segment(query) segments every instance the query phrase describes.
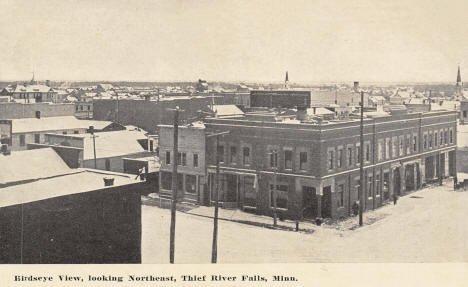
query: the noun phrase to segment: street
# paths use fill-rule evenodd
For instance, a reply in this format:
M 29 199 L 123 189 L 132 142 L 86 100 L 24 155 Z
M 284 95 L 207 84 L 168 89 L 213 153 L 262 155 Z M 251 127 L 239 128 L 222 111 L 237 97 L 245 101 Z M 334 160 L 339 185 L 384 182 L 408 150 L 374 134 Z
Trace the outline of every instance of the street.
M 430 187 L 407 195 L 399 199 L 397 205 L 390 204 L 364 214 L 364 227 L 357 227 L 357 217 L 353 217 L 338 224 L 317 226 L 310 224 L 300 224 L 314 229 L 310 232 L 299 232 L 278 230 L 223 220 L 219 222 L 218 263 L 294 263 L 321 262 L 459 262 L 468 260 L 468 248 L 467 244 L 468 228 L 466 221 L 468 217 L 468 192 L 453 192 L 449 185 L 440 187 Z M 176 228 L 175 263 L 210 263 L 213 226 L 213 219 L 177 211 Z M 143 232 L 142 237 L 142 263 L 169 263 L 169 238 L 170 210 L 144 205 L 142 209 Z

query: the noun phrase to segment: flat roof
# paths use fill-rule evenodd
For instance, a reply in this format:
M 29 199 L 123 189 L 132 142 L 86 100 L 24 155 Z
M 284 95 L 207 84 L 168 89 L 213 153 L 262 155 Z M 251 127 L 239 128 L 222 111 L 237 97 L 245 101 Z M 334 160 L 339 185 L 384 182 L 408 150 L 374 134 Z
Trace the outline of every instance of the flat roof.
M 45 179 L 41 179 L 28 183 L 15 185 L 0 189 L 0 208 L 8 206 L 33 202 L 57 197 L 95 191 L 113 187 L 137 183 L 142 181 L 135 179 L 134 175 L 80 168 L 81 169 L 73 169 L 72 172 Z M 104 186 L 104 179 L 107 177 L 114 178 L 114 186 Z
M 12 119 L 12 133 L 23 133 L 43 131 L 67 130 L 74 129 L 80 129 L 89 128 L 89 126 L 93 126 L 97 129 L 102 129 L 107 126 L 113 122 L 108 121 L 86 120 L 80 120 L 73 116 L 60 116 L 58 117 L 51 117 L 31 118 Z

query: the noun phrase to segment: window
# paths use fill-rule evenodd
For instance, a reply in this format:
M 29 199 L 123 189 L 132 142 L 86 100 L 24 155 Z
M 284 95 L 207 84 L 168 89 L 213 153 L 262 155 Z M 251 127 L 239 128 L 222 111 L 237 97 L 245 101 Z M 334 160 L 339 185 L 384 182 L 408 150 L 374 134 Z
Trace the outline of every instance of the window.
M 433 134 L 431 134 L 433 133 L 429 134 L 429 148 L 432 148 L 433 138 Z
M 337 167 L 340 168 L 344 165 L 342 163 L 343 159 L 343 152 L 342 148 L 339 148 L 337 151 Z
M 332 150 L 330 151 L 328 151 L 328 169 L 330 170 L 334 168 L 334 163 L 333 165 L 334 159 L 334 151 Z
M 423 139 L 423 146 L 424 150 L 427 149 L 427 134 L 424 134 Z
M 170 151 L 166 151 L 166 161 L 165 159 L 166 164 L 169 164 L 167 165 L 171 164 L 171 153 Z
M 79 131 L 78 130 L 74 130 L 73 133 L 75 134 L 79 134 Z
M 279 167 L 278 166 L 278 155 L 277 150 L 273 149 L 274 150 L 270 150 L 270 155 L 269 153 L 270 159 L 270 167 L 275 168 Z
M 398 139 L 397 137 L 393 137 L 392 144 L 393 142 L 392 155 L 393 158 L 398 157 Z
M 391 142 L 391 139 L 390 138 L 386 138 L 385 156 L 386 159 L 390 159 Z
M 26 135 L 22 134 L 20 136 L 19 134 L 20 146 L 25 146 L 25 136 Z
M 439 140 L 439 144 L 440 146 L 443 145 L 443 131 L 440 131 Z
M 74 107 L 76 108 L 76 112 L 77 110 L 78 112 L 79 106 Z
M 180 152 L 178 153 L 178 157 L 177 164 L 179 165 L 186 166 L 186 153 Z
M 337 206 L 339 207 L 343 207 L 344 205 L 344 186 L 345 185 L 341 184 L 337 186 L 338 202 Z
M 34 134 L 34 142 L 36 143 L 40 143 L 40 134 Z
M 438 144 L 438 132 L 435 132 L 434 135 L 434 146 L 437 146 Z
M 414 135 L 413 138 L 413 152 L 417 152 L 417 136 Z
M 357 144 L 356 149 L 356 164 L 359 165 L 360 163 L 361 158 L 360 157 L 361 153 L 360 144 Z
M 444 131 L 444 143 L 447 144 L 448 142 L 448 138 L 447 131 Z
M 407 135 L 406 138 L 405 144 L 406 150 L 406 154 L 410 154 L 411 152 L 411 147 L 410 140 L 411 136 L 409 135 Z
M 231 146 L 230 149 L 230 161 L 231 163 L 235 163 L 237 159 L 237 150 L 236 146 Z
M 404 155 L 404 138 L 405 137 L 401 136 L 399 138 L 399 154 L 400 156 Z
M 373 197 L 372 193 L 373 189 L 372 191 L 373 176 L 371 175 L 368 176 L 368 180 L 367 191 L 368 197 Z
M 450 144 L 454 143 L 453 142 L 453 131 L 451 128 L 449 133 L 450 135 Z
M 351 166 L 352 164 L 352 147 L 348 147 L 347 150 L 347 156 L 348 166 Z
M 463 117 L 466 118 L 467 116 L 467 111 L 463 111 Z
M 217 154 L 219 162 L 222 163 L 224 162 L 224 146 L 222 145 L 218 145 L 217 148 Z
M 243 147 L 243 164 L 245 165 L 249 165 L 250 163 L 250 148 L 248 147 Z
M 191 193 L 196 193 L 196 177 L 197 176 L 193 175 L 186 174 L 185 177 L 186 181 L 185 185 L 186 187 L 186 192 Z
M 63 135 L 67 135 L 67 131 L 63 131 L 62 133 Z
M 307 152 L 300 152 L 299 159 L 300 157 L 300 162 L 299 166 L 300 170 L 306 170 L 307 168 Z
M 367 143 L 365 145 L 365 161 L 370 161 L 370 145 L 371 144 Z
M 380 178 L 380 174 L 377 174 L 375 177 L 375 182 L 376 186 L 375 184 L 376 190 L 376 196 L 380 196 L 381 194 L 381 189 Z
M 287 209 L 288 197 L 288 186 L 283 184 L 278 184 L 276 187 L 276 204 L 277 208 L 282 208 Z M 270 199 L 271 207 L 274 207 L 274 196 L 275 192 L 273 188 L 275 186 L 272 184 L 270 184 L 270 189 L 271 195 Z
M 292 169 L 292 151 L 290 150 L 285 150 L 284 153 L 285 158 L 284 161 L 285 169 Z
M 110 171 L 110 159 L 105 159 L 105 169 L 108 171 Z
M 88 106 L 87 108 L 89 112 L 91 106 Z
M 198 167 L 199 163 L 198 165 L 198 154 L 193 154 L 193 165 L 194 167 Z
M 383 142 L 384 141 L 380 140 L 378 142 L 378 152 L 377 150 L 378 161 L 381 161 L 385 155 L 384 153 Z

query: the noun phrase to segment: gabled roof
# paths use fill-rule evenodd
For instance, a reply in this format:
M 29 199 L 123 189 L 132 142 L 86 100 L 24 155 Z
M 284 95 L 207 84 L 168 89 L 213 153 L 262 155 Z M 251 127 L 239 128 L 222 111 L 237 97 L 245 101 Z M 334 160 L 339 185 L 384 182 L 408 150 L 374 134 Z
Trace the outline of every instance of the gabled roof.
M 51 148 L 40 149 L 12 152 L 9 156 L 0 155 L 0 167 L 2 167 L 2 171 L 0 173 L 0 184 L 3 184 L 15 182 L 49 177 L 67 173 L 71 170 L 57 153 Z
M 88 127 L 92 125 L 96 129 L 102 129 L 107 126 L 113 122 L 107 121 L 80 120 L 73 116 L 63 116 L 59 117 L 41 117 L 40 119 L 34 118 L 30 118 L 12 119 L 12 133 L 23 133 L 43 131 L 49 131 L 90 128 Z
M 35 92 L 46 93 L 52 90 L 51 88 L 45 85 L 36 84 L 32 85 L 26 85 L 26 86 L 17 84 L 13 92 L 18 93 L 31 93 Z

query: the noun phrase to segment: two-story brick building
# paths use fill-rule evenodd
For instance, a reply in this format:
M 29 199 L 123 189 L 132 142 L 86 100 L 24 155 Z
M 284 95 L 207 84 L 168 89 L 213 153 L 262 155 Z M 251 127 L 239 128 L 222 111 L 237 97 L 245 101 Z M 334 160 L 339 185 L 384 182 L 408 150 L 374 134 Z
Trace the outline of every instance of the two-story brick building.
M 242 119 L 205 118 L 206 132 L 229 130 L 230 134 L 223 137 L 216 152 L 213 141 L 206 141 L 208 184 L 212 191 L 215 168 L 215 153 L 220 155 L 221 185 L 220 198 L 224 206 L 237 206 L 241 208 L 255 208 L 258 214 L 271 214 L 273 187 L 276 178 L 277 207 L 284 216 L 293 217 L 302 216 L 306 218 L 325 217 L 339 218 L 350 215 L 361 188 L 359 171 L 360 127 L 359 119 L 342 120 L 318 123 L 303 121 L 267 121 L 251 120 L 248 114 Z M 392 198 L 393 194 L 400 195 L 419 188 L 425 183 L 440 177 L 452 176 L 456 174 L 456 112 L 444 111 L 416 113 L 375 114 L 366 118 L 364 124 L 365 193 L 367 199 L 363 206 L 367 209 L 377 208 Z

